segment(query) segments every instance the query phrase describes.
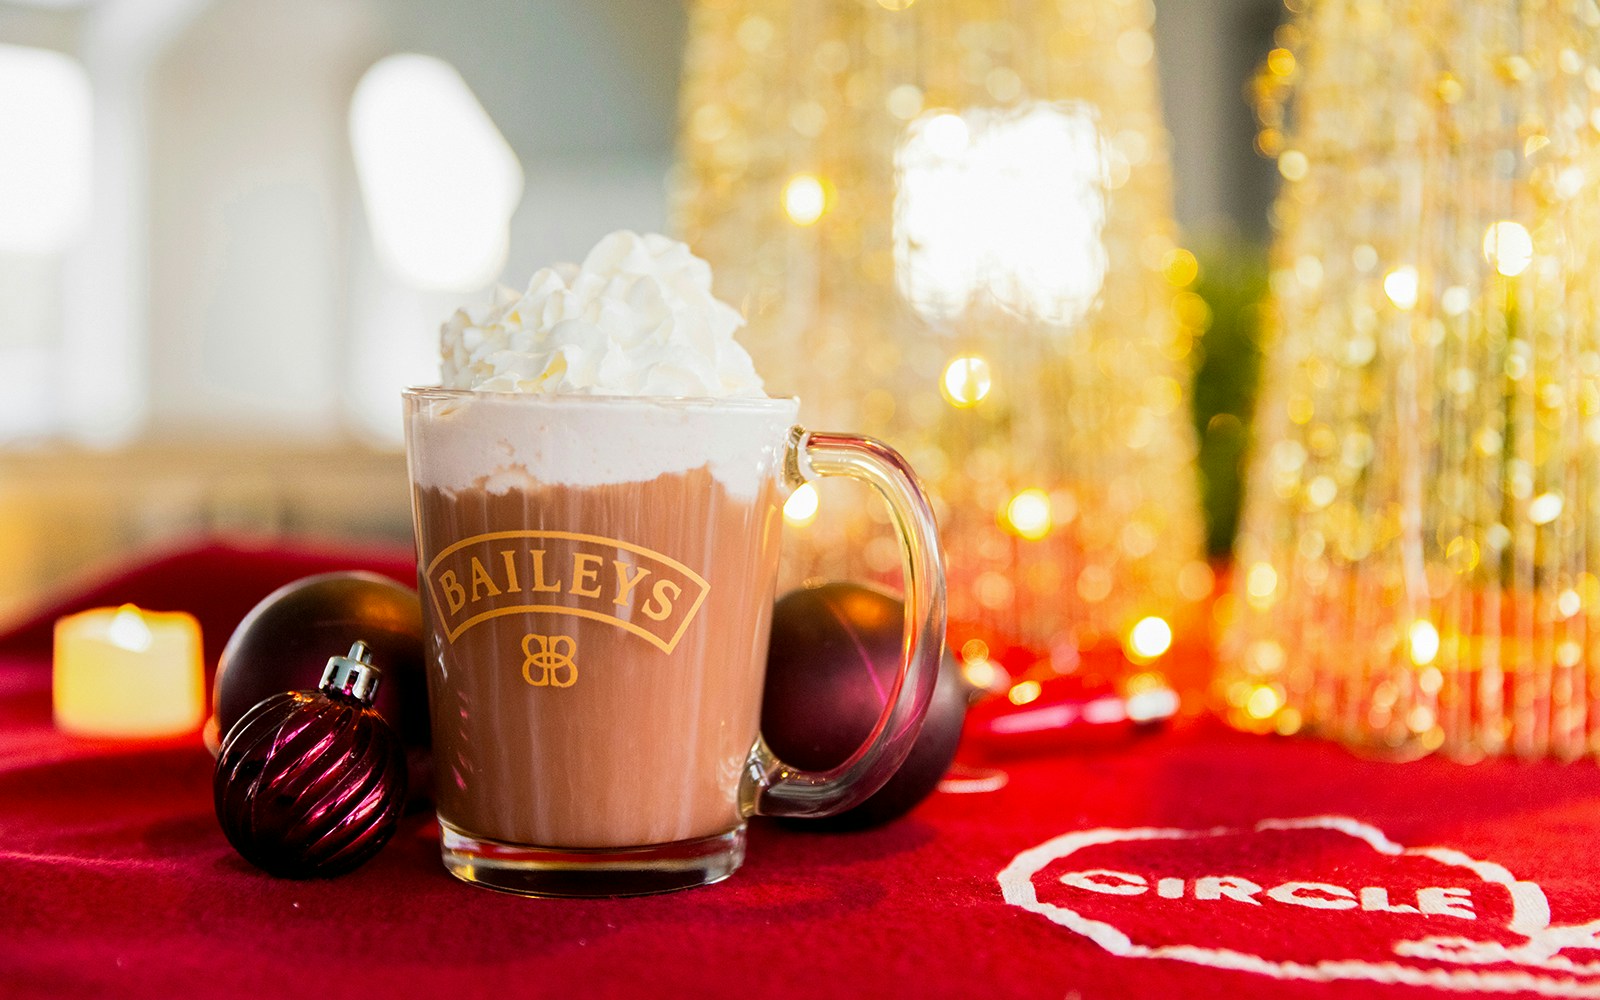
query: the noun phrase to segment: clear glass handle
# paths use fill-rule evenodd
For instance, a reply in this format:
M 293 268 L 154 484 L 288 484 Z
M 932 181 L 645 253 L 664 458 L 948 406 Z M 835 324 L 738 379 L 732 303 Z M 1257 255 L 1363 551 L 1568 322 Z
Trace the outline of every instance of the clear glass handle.
M 848 810 L 877 792 L 906 759 L 921 728 L 939 673 L 946 627 L 945 576 L 936 525 L 929 502 L 908 463 L 892 449 L 876 440 L 856 435 L 805 431 L 798 427 L 791 429 L 785 465 L 792 487 L 820 476 L 843 475 L 869 483 L 886 499 L 902 546 L 906 607 L 902 664 L 882 714 L 865 743 L 843 763 L 827 771 L 813 772 L 790 767 L 777 758 L 760 740 L 749 763 L 745 801 L 749 812 L 770 816 L 823 817 Z

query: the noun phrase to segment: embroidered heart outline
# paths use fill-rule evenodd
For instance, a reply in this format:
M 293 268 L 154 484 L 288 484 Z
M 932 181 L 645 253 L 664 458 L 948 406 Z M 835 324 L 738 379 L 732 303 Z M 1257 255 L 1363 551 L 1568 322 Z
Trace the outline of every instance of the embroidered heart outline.
M 996 877 L 1006 902 L 1070 929 L 1117 957 L 1167 959 L 1221 969 L 1248 972 L 1276 979 L 1324 982 L 1346 980 L 1415 985 L 1455 991 L 1528 992 L 1543 996 L 1600 998 L 1600 963 L 1576 963 L 1559 955 L 1565 947 L 1600 949 L 1600 920 L 1583 924 L 1551 926 L 1548 900 L 1538 883 L 1516 879 L 1506 867 L 1447 847 L 1404 847 L 1371 825 L 1348 816 L 1326 815 L 1261 821 L 1252 828 L 1224 827 L 1196 830 L 1169 828 L 1101 828 L 1064 834 L 1018 854 Z M 1064 906 L 1040 901 L 1032 879 L 1048 865 L 1090 846 L 1131 841 L 1187 840 L 1265 832 L 1321 829 L 1341 833 L 1363 842 L 1379 854 L 1392 857 L 1418 857 L 1470 871 L 1483 882 L 1504 886 L 1512 900 L 1512 916 L 1506 928 L 1527 940 L 1516 947 L 1459 937 L 1428 937 L 1394 944 L 1398 956 L 1469 965 L 1509 962 L 1533 969 L 1567 973 L 1562 976 L 1519 970 L 1431 969 L 1394 962 L 1376 962 L 1357 959 L 1328 959 L 1315 962 L 1279 961 L 1233 949 L 1188 945 L 1145 945 L 1134 942 L 1125 932 Z

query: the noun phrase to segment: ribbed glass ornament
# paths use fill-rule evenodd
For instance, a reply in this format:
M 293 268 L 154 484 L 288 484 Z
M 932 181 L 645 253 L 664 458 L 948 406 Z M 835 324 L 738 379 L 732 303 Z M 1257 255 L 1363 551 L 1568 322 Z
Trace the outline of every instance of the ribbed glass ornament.
M 405 803 L 407 775 L 402 741 L 372 704 L 376 673 L 364 659 L 365 645 L 358 643 L 350 658 L 335 658 L 319 690 L 283 692 L 262 700 L 238 720 L 224 738 L 215 769 L 213 787 L 216 814 L 231 844 L 251 863 L 274 875 L 294 878 L 335 876 L 356 868 L 376 854 L 393 834 Z M 330 676 L 339 663 L 354 666 L 337 678 Z

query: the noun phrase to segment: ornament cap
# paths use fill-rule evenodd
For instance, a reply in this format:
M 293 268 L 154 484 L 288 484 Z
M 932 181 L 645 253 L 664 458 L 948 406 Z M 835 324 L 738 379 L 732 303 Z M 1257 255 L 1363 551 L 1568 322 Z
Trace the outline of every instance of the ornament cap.
M 352 645 L 347 655 L 330 657 L 318 688 L 328 694 L 342 694 L 369 705 L 375 697 L 382 678 L 382 672 L 372 664 L 370 650 L 365 642 L 357 640 Z

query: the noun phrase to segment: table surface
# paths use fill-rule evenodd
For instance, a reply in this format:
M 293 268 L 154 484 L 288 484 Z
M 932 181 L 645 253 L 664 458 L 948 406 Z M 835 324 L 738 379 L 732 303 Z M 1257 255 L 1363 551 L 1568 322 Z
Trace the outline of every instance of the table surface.
M 160 559 L 66 597 L 0 641 L 0 996 L 217 996 L 528 995 L 753 997 L 994 995 L 1002 997 L 1455 995 L 1480 992 L 1600 997 L 1600 896 L 1594 876 L 1600 776 L 1592 764 L 1365 760 L 1318 741 L 1252 738 L 1197 720 L 1122 745 L 1004 762 L 1005 787 L 984 793 L 939 792 L 902 820 L 864 833 L 822 834 L 756 821 L 745 866 L 724 884 L 663 896 L 595 901 L 535 900 L 459 884 L 440 866 L 431 818 L 412 814 L 374 862 L 337 880 L 285 881 L 255 871 L 229 848 L 211 811 L 211 758 L 195 738 L 153 745 L 69 739 L 51 726 L 47 620 L 66 609 L 124 599 L 152 607 L 199 605 L 211 646 L 271 586 L 314 570 L 365 564 L 404 579 L 410 568 L 397 554 L 292 554 L 206 549 Z

